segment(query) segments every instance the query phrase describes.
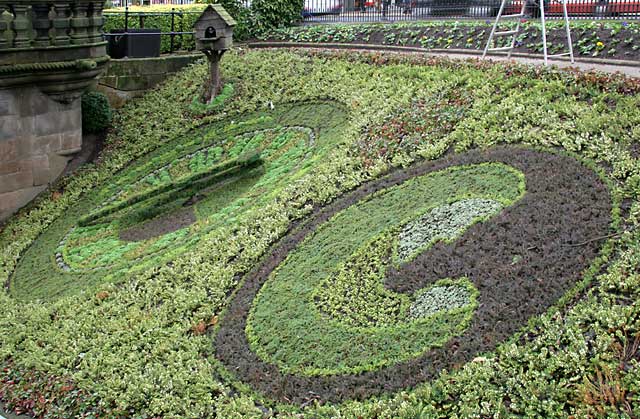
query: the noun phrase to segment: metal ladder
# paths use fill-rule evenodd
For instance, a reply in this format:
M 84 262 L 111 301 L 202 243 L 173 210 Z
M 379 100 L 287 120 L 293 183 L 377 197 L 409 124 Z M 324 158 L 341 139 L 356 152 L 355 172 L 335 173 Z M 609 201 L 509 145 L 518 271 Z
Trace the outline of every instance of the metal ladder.
M 519 14 L 503 15 L 505 9 L 507 5 L 511 0 L 502 0 L 498 13 L 483 53 L 483 59 L 490 52 L 508 51 L 507 57 L 510 58 L 516 42 L 516 37 L 520 32 L 522 20 L 526 15 L 525 14 L 529 0 L 522 0 L 522 6 Z M 548 65 L 548 58 L 553 57 L 570 56 L 571 63 L 575 63 L 574 58 L 567 8 L 567 0 L 558 0 L 563 6 L 563 10 L 567 39 L 568 52 L 550 55 L 548 54 L 546 34 L 544 0 L 538 0 L 540 9 L 540 14 L 542 26 L 542 32 L 544 59 L 545 66 Z M 510 30 L 498 31 L 497 29 L 501 19 L 517 19 L 516 29 Z M 510 45 L 502 47 L 491 47 L 493 39 L 501 36 L 512 36 Z

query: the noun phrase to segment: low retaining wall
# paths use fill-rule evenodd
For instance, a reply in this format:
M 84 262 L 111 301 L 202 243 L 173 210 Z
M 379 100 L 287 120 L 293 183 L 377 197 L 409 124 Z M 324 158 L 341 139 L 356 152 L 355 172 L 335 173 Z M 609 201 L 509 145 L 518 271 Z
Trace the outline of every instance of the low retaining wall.
M 128 58 L 110 61 L 108 68 L 98 80 L 98 90 L 106 94 L 112 107 L 118 108 L 132 98 L 142 96 L 145 92 L 186 66 L 205 56 L 199 53 L 180 55 L 173 55 L 149 58 Z

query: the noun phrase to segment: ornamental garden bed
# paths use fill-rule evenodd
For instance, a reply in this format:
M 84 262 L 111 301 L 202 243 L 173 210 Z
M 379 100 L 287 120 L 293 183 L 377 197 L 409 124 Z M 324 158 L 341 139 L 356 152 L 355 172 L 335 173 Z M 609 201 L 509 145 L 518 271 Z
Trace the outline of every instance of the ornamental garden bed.
M 9 409 L 41 418 L 279 418 L 624 417 L 640 415 L 640 262 L 639 201 L 640 83 L 617 76 L 387 54 L 310 51 L 263 50 L 229 52 L 222 63 L 227 92 L 211 107 L 193 105 L 206 80 L 206 64 L 193 65 L 117 113 L 99 160 L 60 181 L 0 230 L 0 279 L 8 286 L 0 296 L 0 398 Z
M 484 49 L 494 21 L 436 21 L 387 24 L 361 24 L 319 25 L 276 29 L 256 38 L 258 41 L 271 41 L 337 43 L 372 45 L 380 45 L 423 48 L 427 50 L 441 50 L 454 49 L 480 52 Z M 573 45 L 575 57 L 594 57 L 635 61 L 640 60 L 640 24 L 633 22 L 623 22 L 571 21 Z M 541 54 L 543 50 L 540 21 L 523 19 L 522 31 L 516 38 L 515 53 L 526 53 Z M 566 35 L 563 21 L 547 21 L 547 41 L 550 54 L 567 52 Z M 505 46 L 511 42 L 511 37 L 498 37 L 496 46 Z M 504 30 L 515 28 L 516 22 L 504 23 Z

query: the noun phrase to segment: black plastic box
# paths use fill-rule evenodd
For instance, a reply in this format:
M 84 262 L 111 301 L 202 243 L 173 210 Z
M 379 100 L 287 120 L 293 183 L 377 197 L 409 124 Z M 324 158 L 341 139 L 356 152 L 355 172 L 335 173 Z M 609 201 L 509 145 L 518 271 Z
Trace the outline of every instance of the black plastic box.
M 127 57 L 133 58 L 158 57 L 160 54 L 161 34 L 160 36 L 161 29 L 151 28 L 146 28 L 142 29 L 128 29 L 126 35 L 124 29 L 112 29 L 108 38 L 108 48 L 107 53 L 111 58 L 116 59 Z

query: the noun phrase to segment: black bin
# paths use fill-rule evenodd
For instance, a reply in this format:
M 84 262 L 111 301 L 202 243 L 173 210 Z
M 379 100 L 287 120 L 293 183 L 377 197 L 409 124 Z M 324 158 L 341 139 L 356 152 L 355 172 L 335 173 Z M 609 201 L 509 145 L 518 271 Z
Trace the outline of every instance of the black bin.
M 161 30 L 154 28 L 145 28 L 143 29 L 128 29 L 126 35 L 124 29 L 112 29 L 108 38 L 108 54 L 111 58 L 116 59 L 127 57 L 135 58 L 156 57 L 160 55 L 161 36 L 160 34 Z

